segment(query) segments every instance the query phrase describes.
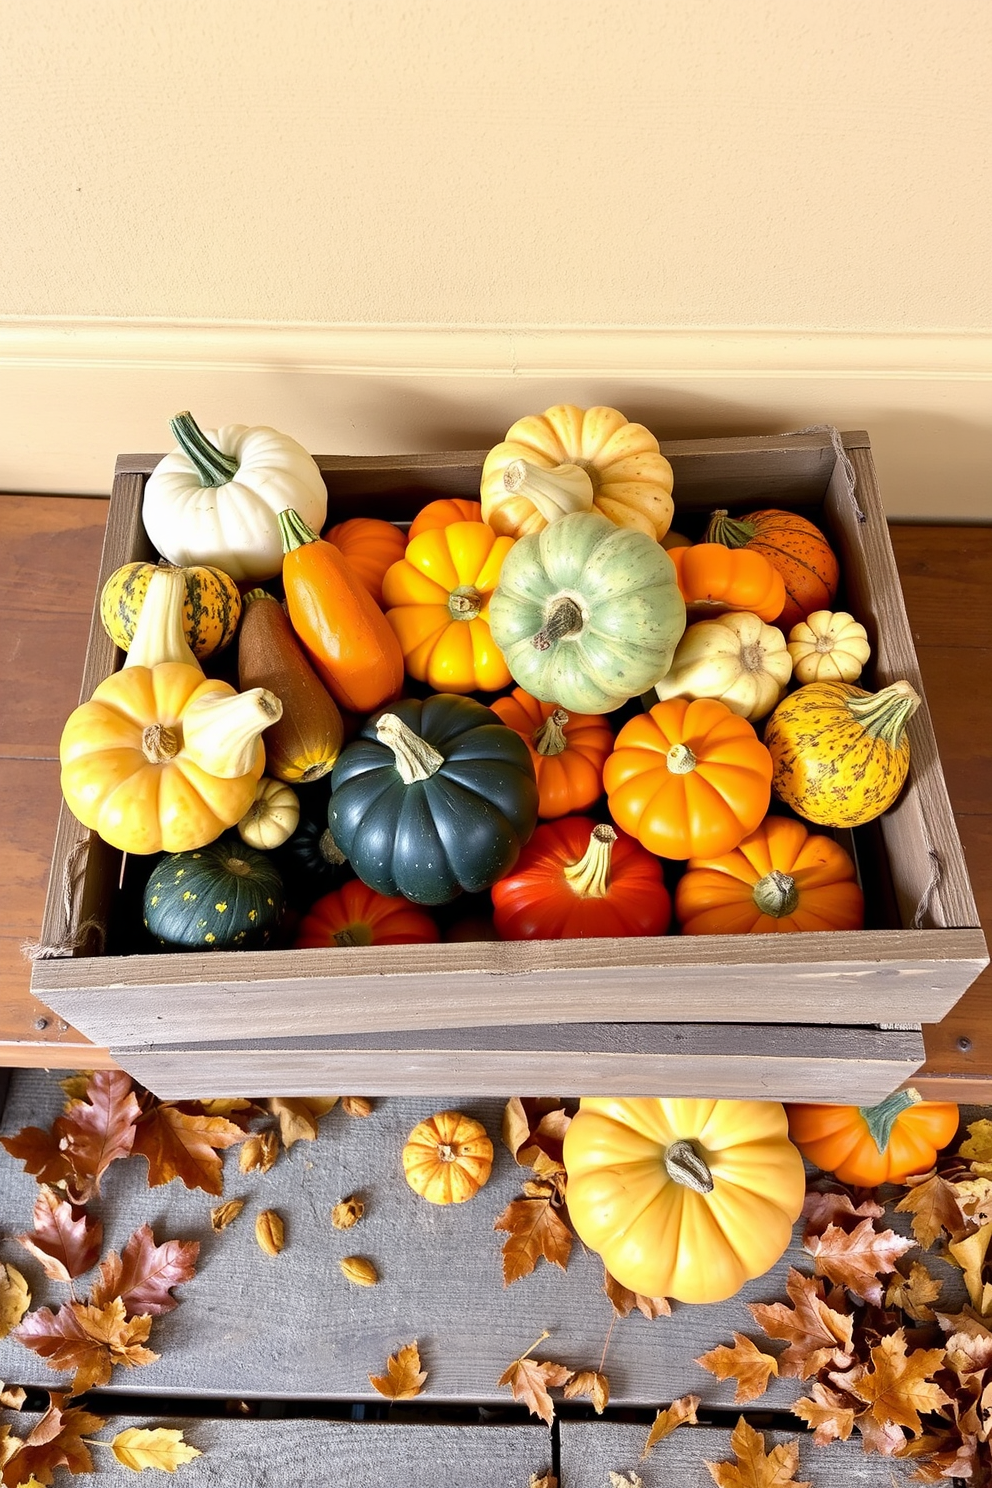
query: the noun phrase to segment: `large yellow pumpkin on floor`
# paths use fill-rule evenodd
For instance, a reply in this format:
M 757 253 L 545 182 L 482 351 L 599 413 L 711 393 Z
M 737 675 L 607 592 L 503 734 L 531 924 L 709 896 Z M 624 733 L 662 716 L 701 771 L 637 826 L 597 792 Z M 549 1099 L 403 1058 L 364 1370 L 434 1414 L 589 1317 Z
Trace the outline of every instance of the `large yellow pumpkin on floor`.
M 418 1193 L 432 1203 L 444 1205 L 470 1200 L 489 1179 L 494 1155 L 492 1143 L 482 1123 L 457 1111 L 447 1110 L 435 1114 L 417 1125 L 410 1134 L 401 1154 L 407 1183 Z
M 567 1175 L 566 1201 L 572 1225 L 584 1244 L 601 1254 L 609 1274 L 629 1290 L 648 1296 L 666 1296 L 693 1303 L 714 1303 L 735 1294 L 747 1281 L 768 1271 L 787 1249 L 805 1197 L 805 1173 L 801 1155 L 789 1140 L 787 1115 L 781 1103 L 731 1100 L 583 1098 L 566 1134 L 563 1157 Z

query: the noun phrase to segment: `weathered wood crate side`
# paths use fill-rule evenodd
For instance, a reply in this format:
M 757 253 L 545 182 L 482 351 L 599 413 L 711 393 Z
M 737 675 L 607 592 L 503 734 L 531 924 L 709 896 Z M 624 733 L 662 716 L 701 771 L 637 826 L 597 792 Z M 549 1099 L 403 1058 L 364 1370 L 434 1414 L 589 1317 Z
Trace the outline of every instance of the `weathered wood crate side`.
M 900 914 L 887 928 L 826 935 L 633 939 L 629 941 L 547 942 L 253 953 L 94 955 L 92 939 L 71 957 L 35 962 L 31 983 L 35 994 L 94 1040 L 122 1052 L 181 1043 L 190 1048 L 303 1036 L 320 1045 L 340 1035 L 557 1024 L 609 1024 L 857 1025 L 939 1021 L 988 961 L 925 707 L 913 721 L 911 779 L 885 844 Z M 839 549 L 848 576 L 848 601 L 866 620 L 877 648 L 879 681 L 905 675 L 919 687 L 918 671 L 865 434 L 844 436 L 859 480 L 852 500 L 828 434 L 676 442 L 664 447 L 675 469 L 678 518 L 691 523 L 719 504 L 738 510 L 776 504 L 820 514 Z M 436 455 L 321 458 L 334 521 L 365 512 L 405 522 L 432 494 L 477 495 L 481 452 Z M 62 808 L 42 938 L 57 943 L 86 917 L 109 920 L 121 872 L 121 856 L 83 828 Z M 154 556 L 141 524 L 141 489 L 159 455 L 121 457 L 114 488 L 99 582 L 125 561 Z M 120 656 L 94 614 L 81 697 L 119 665 Z M 67 918 L 65 888 L 72 871 L 82 872 L 82 890 Z M 932 871 L 931 845 L 940 856 L 939 881 Z

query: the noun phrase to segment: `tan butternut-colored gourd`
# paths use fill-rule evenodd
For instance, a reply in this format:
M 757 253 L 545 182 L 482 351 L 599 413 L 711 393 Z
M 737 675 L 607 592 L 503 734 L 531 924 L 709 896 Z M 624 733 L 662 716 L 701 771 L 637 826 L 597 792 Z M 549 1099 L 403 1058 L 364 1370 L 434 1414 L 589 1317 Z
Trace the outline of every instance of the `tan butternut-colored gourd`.
M 690 625 L 677 646 L 669 672 L 655 686 L 660 700 L 676 697 L 719 699 L 738 716 L 754 721 L 770 713 L 784 693 L 792 673 L 792 661 L 781 631 L 748 612 L 727 612 L 713 618 Z

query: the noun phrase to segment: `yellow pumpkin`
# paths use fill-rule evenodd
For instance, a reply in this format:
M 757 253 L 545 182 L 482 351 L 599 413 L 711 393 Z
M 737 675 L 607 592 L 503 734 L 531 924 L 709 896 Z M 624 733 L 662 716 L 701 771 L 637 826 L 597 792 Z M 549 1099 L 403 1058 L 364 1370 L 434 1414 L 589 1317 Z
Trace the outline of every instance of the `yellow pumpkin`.
M 447 1110 L 435 1114 L 417 1125 L 410 1134 L 402 1153 L 404 1171 L 409 1186 L 430 1202 L 442 1205 L 464 1202 L 472 1198 L 489 1179 L 494 1155 L 492 1143 L 482 1123 L 457 1111 Z
M 766 1272 L 787 1249 L 806 1194 L 803 1159 L 789 1140 L 787 1114 L 781 1103 L 731 1100 L 583 1098 L 565 1137 L 563 1159 L 567 1175 L 566 1201 L 572 1225 L 583 1243 L 600 1254 L 610 1274 L 627 1289 L 648 1296 L 666 1296 L 693 1303 L 713 1303 L 735 1294 L 745 1282 Z
M 535 533 L 569 512 L 595 510 L 620 526 L 640 530 L 659 542 L 667 535 L 673 513 L 671 465 L 661 453 L 657 439 L 642 425 L 630 422 L 618 410 L 600 405 L 586 410 L 560 403 L 537 415 L 528 415 L 512 425 L 502 442 L 489 451 L 483 466 L 481 486 L 482 516 L 499 534 L 515 537 Z

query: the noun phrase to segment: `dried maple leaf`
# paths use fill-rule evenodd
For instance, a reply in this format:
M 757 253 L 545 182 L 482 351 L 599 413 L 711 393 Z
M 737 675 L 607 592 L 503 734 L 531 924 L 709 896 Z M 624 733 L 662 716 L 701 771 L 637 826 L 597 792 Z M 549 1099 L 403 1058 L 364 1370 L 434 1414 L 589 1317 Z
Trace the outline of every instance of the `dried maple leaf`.
M 564 1386 L 572 1377 L 572 1371 L 552 1361 L 539 1361 L 531 1357 L 533 1351 L 549 1334 L 545 1330 L 525 1353 L 513 1361 L 497 1382 L 499 1386 L 509 1385 L 514 1399 L 525 1403 L 532 1414 L 538 1416 L 550 1427 L 554 1419 L 554 1404 L 548 1392 L 550 1388 Z
M 148 1187 L 161 1186 L 178 1177 L 188 1189 L 198 1189 L 218 1197 L 222 1192 L 222 1161 L 217 1153 L 246 1139 L 244 1131 L 225 1117 L 211 1117 L 188 1114 L 169 1103 L 156 1103 L 145 1115 L 135 1134 L 133 1152 L 148 1159 Z
M 72 1099 L 54 1125 L 60 1136 L 60 1146 L 73 1169 L 67 1181 L 67 1190 L 74 1201 L 84 1203 L 100 1192 L 100 1180 L 111 1162 L 129 1155 L 135 1145 L 136 1125 L 142 1111 L 134 1094 L 130 1076 L 119 1070 L 95 1071 L 88 1080 L 84 1099 Z
M 675 1429 L 684 1424 L 697 1424 L 696 1412 L 700 1403 L 700 1398 L 693 1395 L 687 1395 L 673 1402 L 668 1408 L 659 1410 L 649 1431 L 641 1457 L 642 1462 L 657 1444 L 669 1436 Z
M 830 1307 L 825 1300 L 822 1284 L 812 1277 L 806 1277 L 792 1267 L 786 1283 L 786 1291 L 794 1305 L 791 1309 L 785 1304 L 747 1304 L 758 1324 L 769 1337 L 788 1340 L 789 1346 L 778 1358 L 779 1371 L 782 1376 L 806 1379 L 828 1364 L 843 1368 L 853 1361 L 853 1318 Z
M 129 1238 L 121 1255 L 112 1250 L 101 1264 L 99 1278 L 92 1290 L 91 1300 L 96 1307 L 104 1307 L 115 1298 L 121 1299 L 128 1317 L 138 1314 L 158 1315 L 174 1309 L 179 1301 L 171 1295 L 170 1288 L 191 1280 L 195 1274 L 195 1265 L 199 1252 L 199 1242 L 172 1240 L 156 1245 L 151 1227 L 146 1223 Z
M 814 1441 L 817 1446 L 826 1446 L 833 1440 L 848 1440 L 854 1427 L 856 1410 L 845 1403 L 848 1398 L 816 1379 L 811 1386 L 811 1396 L 801 1397 L 791 1408 L 792 1412 L 804 1420 L 809 1426 L 814 1428 Z
M 603 1290 L 609 1299 L 616 1314 L 621 1317 L 627 1317 L 635 1307 L 646 1317 L 652 1320 L 660 1316 L 671 1316 L 671 1306 L 665 1297 L 650 1297 L 636 1293 L 621 1285 L 609 1272 L 604 1265 L 604 1281 Z
M 371 1384 L 380 1394 L 394 1400 L 410 1399 L 420 1395 L 427 1378 L 427 1371 L 422 1369 L 417 1341 L 398 1349 L 397 1354 L 388 1357 L 385 1376 L 368 1376 Z
M 82 1438 L 102 1429 L 106 1424 L 106 1420 L 78 1407 L 64 1408 L 65 1395 L 52 1392 L 49 1407 L 11 1457 L 3 1476 L 4 1484 L 19 1485 L 31 1480 L 50 1485 L 56 1468 L 64 1466 L 72 1473 L 94 1472 L 94 1468 L 88 1445 Z
M 804 1247 L 813 1257 L 816 1272 L 850 1291 L 856 1296 L 877 1306 L 882 1306 L 882 1288 L 880 1276 L 893 1274 L 898 1260 L 915 1243 L 890 1230 L 877 1232 L 870 1218 L 866 1218 L 850 1233 L 832 1224 L 821 1234 L 809 1237 Z
M 76 1302 L 65 1303 L 56 1314 L 43 1307 L 25 1317 L 13 1336 L 44 1359 L 49 1368 L 56 1370 L 75 1370 L 71 1394 L 77 1395 L 95 1386 L 107 1383 L 116 1364 L 134 1367 L 154 1362 L 159 1356 L 143 1346 L 153 1322 L 149 1314 L 127 1320 L 122 1299 L 116 1298 L 103 1307 Z
M 19 1323 L 30 1305 L 31 1295 L 28 1285 L 24 1277 L 15 1267 L 8 1263 L 0 1263 L 0 1339 L 5 1338 Z
M 117 1460 L 123 1465 L 136 1471 L 153 1468 L 169 1472 L 201 1455 L 200 1451 L 185 1442 L 182 1430 L 160 1427 L 154 1429 L 140 1428 L 129 1428 L 117 1434 L 109 1444 Z
M 282 1141 L 287 1151 L 297 1140 L 313 1140 L 317 1139 L 319 1118 L 331 1110 L 338 1101 L 337 1095 L 327 1097 L 291 1098 L 271 1097 L 266 1102 L 269 1111 L 277 1117 Z
M 504 1109 L 502 1128 L 503 1141 L 519 1165 L 532 1168 L 539 1177 L 550 1178 L 565 1173 L 562 1157 L 562 1144 L 571 1119 L 557 1097 L 527 1098 L 512 1097 Z
M 30 1126 L 22 1129 L 12 1137 L 0 1137 L 0 1143 L 14 1158 L 22 1163 L 25 1172 L 43 1182 L 60 1185 L 73 1171 L 67 1157 L 60 1147 L 60 1137 L 57 1131 Z
M 766 1392 L 770 1376 L 778 1374 L 778 1363 L 775 1357 L 760 1351 L 750 1338 L 733 1331 L 734 1343 L 732 1347 L 720 1345 L 694 1361 L 722 1381 L 733 1377 L 737 1382 L 734 1404 L 742 1404 L 758 1398 Z
M 84 1099 L 89 1081 L 95 1071 L 89 1070 L 78 1070 L 62 1078 L 58 1083 L 66 1097 L 65 1106 L 75 1099 Z
M 913 1234 L 922 1248 L 929 1250 L 943 1231 L 952 1239 L 964 1238 L 971 1226 L 961 1209 L 956 1187 L 935 1170 L 927 1174 L 906 1180 L 908 1191 L 895 1207 L 896 1212 L 907 1212 L 913 1214 L 912 1225 Z
M 567 1399 L 585 1396 L 590 1399 L 597 1415 L 601 1415 L 609 1402 L 610 1388 L 608 1377 L 603 1373 L 590 1370 L 576 1372 L 565 1386 L 564 1395 Z
M 504 1285 L 508 1286 L 522 1277 L 531 1273 L 540 1256 L 566 1270 L 571 1250 L 572 1234 L 551 1203 L 556 1191 L 552 1184 L 531 1183 L 528 1187 L 531 1196 L 512 1200 L 494 1222 L 494 1230 L 509 1232 L 502 1249 Z
M 18 1242 L 40 1262 L 46 1275 L 54 1280 L 67 1282 L 82 1275 L 94 1265 L 99 1255 L 103 1236 L 102 1221 L 65 1201 L 51 1186 L 43 1185 L 33 1207 L 34 1231 L 17 1236 Z
M 941 1279 L 933 1277 L 922 1263 L 914 1261 L 911 1265 L 908 1277 L 899 1272 L 894 1275 L 886 1291 L 884 1305 L 888 1308 L 899 1307 L 913 1320 L 931 1322 L 935 1320 L 935 1314 L 928 1305 L 939 1297 L 943 1284 Z
M 978 1177 L 953 1182 L 961 1210 L 966 1219 L 980 1226 L 992 1220 L 992 1177 Z
M 730 1444 L 737 1460 L 736 1464 L 727 1462 L 705 1464 L 718 1488 L 812 1488 L 809 1481 L 800 1482 L 794 1478 L 799 1466 L 799 1449 L 797 1441 L 775 1446 L 769 1454 L 764 1453 L 764 1437 L 741 1417 L 731 1436 Z
M 973 1234 L 959 1241 L 951 1242 L 948 1247 L 948 1255 L 964 1271 L 964 1279 L 972 1306 L 983 1316 L 992 1315 L 992 1285 L 983 1281 L 983 1271 L 992 1235 L 992 1222 L 983 1226 Z
M 830 1225 L 847 1228 L 851 1219 L 882 1218 L 885 1209 L 871 1198 L 865 1198 L 856 1206 L 847 1190 L 808 1190 L 801 1213 L 807 1221 L 804 1239 L 811 1235 L 820 1234 Z
M 871 1349 L 871 1368 L 860 1366 L 846 1374 L 832 1373 L 831 1380 L 867 1404 L 871 1417 L 882 1427 L 905 1427 L 916 1436 L 923 1430 L 919 1414 L 938 1410 L 951 1401 L 941 1387 L 928 1378 L 944 1365 L 944 1349 L 918 1349 L 908 1353 L 904 1330 L 900 1328 Z

